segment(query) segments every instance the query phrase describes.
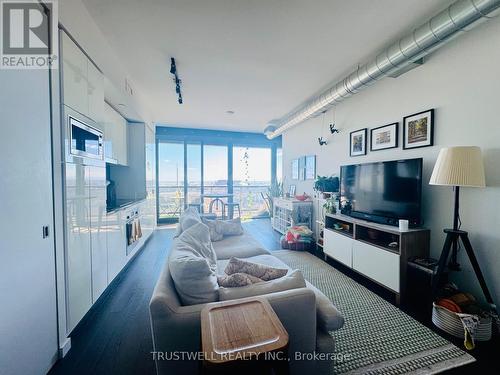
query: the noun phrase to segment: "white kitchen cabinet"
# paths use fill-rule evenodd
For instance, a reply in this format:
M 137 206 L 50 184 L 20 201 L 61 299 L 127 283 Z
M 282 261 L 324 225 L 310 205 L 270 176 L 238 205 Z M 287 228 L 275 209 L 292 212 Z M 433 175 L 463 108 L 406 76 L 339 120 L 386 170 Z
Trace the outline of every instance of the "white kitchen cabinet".
M 124 118 L 108 104 L 104 103 L 104 138 L 105 156 L 107 160 L 113 163 L 123 165 L 128 165 L 128 127 L 126 119 Z
M 98 125 L 102 125 L 103 116 L 104 94 L 104 79 L 102 74 L 83 52 L 64 31 L 61 31 L 62 56 L 63 62 L 62 67 L 63 103 L 67 106 L 95 121 Z
M 125 265 L 127 260 L 126 253 L 126 240 L 124 211 L 120 210 L 115 211 L 107 214 L 107 225 L 106 238 L 108 253 L 108 284 L 111 283 Z
M 330 229 L 324 228 L 324 245 L 323 250 L 325 254 L 349 267 L 352 267 L 352 251 L 354 240 L 351 238 L 343 234 L 337 233 Z
M 354 241 L 352 253 L 352 268 L 383 285 L 399 293 L 400 289 L 400 255 L 391 252 L 360 241 Z
M 66 224 L 67 252 L 66 257 L 67 265 L 68 321 L 68 333 L 72 330 L 86 313 L 92 304 L 91 259 L 90 214 L 89 177 L 88 167 L 80 164 L 65 163 L 66 187 Z
M 106 217 L 106 189 L 105 180 L 106 182 L 105 168 L 99 167 L 89 167 L 90 187 L 90 224 L 91 246 L 92 274 L 92 299 L 94 304 L 108 285 L 108 269 L 107 265 L 108 259 L 106 239 L 107 218 Z
M 92 62 L 88 59 L 88 86 L 87 90 L 88 96 L 88 117 L 89 117 L 100 124 L 102 124 L 104 120 L 104 79 L 102 74 Z
M 88 86 L 88 75 L 87 58 L 81 50 L 69 37 L 65 32 L 61 32 L 62 55 L 63 61 L 62 81 L 63 85 L 63 100 L 64 104 L 81 113 L 87 116 L 89 107 Z

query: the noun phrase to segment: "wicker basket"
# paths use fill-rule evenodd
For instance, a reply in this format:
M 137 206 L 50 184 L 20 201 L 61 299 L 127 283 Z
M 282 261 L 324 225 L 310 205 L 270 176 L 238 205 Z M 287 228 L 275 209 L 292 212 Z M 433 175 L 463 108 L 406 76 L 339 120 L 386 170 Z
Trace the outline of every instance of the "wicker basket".
M 432 322 L 439 328 L 449 334 L 458 338 L 464 338 L 465 334 L 464 331 L 464 327 L 460 318 L 456 313 L 434 303 L 433 302 Z M 490 316 L 486 318 L 481 318 L 477 327 L 474 339 L 478 341 L 489 341 L 492 336 L 492 320 Z

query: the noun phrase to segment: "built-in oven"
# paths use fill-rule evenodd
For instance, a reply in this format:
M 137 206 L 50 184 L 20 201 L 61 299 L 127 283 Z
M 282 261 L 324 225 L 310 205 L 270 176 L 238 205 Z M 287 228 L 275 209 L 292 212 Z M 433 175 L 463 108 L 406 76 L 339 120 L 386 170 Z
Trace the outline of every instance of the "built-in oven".
M 103 147 L 103 134 L 100 130 L 89 125 L 69 115 L 70 154 L 83 157 L 102 160 L 104 156 Z
M 127 217 L 125 229 L 127 247 L 126 248 L 126 254 L 129 255 L 135 247 L 137 243 L 142 236 L 142 232 L 140 220 L 139 211 L 135 208 Z

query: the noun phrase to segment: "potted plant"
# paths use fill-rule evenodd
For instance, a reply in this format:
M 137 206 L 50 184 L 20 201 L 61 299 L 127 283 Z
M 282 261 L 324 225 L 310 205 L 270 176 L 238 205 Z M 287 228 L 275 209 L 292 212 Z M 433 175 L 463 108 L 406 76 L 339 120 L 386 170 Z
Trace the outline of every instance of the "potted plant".
M 318 176 L 314 184 L 314 189 L 319 192 L 323 193 L 323 198 L 327 199 L 327 198 L 331 197 L 332 193 L 338 192 L 339 188 L 339 178 L 336 176 Z
M 323 207 L 325 211 L 325 213 L 334 214 L 337 212 L 337 207 L 336 203 L 337 201 L 337 197 L 334 195 L 330 196 L 323 205 Z
M 266 207 L 268 211 L 271 218 L 273 217 L 273 199 L 277 197 L 281 197 L 283 194 L 283 184 L 280 182 L 276 182 L 274 183 L 268 187 L 268 191 L 264 193 L 260 193 L 266 205 Z

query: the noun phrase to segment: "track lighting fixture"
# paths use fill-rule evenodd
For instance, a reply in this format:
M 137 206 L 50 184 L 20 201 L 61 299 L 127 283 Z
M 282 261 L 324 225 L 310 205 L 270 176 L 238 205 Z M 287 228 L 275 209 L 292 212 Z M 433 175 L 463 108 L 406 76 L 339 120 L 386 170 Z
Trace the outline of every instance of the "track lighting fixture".
M 171 64 L 170 73 L 174 76 L 173 80 L 175 84 L 175 90 L 178 96 L 178 102 L 179 104 L 183 104 L 183 100 L 182 96 L 181 87 L 182 81 L 179 79 L 175 60 L 172 56 L 171 60 Z

